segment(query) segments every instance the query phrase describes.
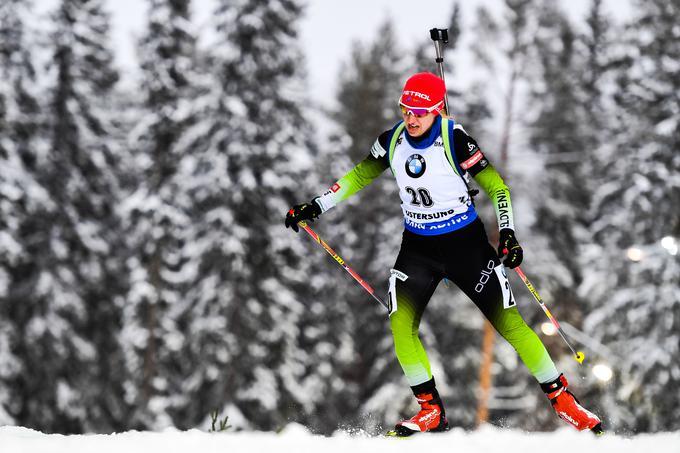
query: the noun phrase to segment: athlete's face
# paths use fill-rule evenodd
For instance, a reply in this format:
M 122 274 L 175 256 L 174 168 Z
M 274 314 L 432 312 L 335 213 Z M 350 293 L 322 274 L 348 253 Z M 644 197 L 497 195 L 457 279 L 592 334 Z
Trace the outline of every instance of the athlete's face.
M 404 122 L 406 126 L 407 133 L 412 137 L 417 137 L 421 136 L 427 132 L 435 121 L 436 114 L 430 112 L 423 115 L 416 115 L 411 112 L 403 113 Z

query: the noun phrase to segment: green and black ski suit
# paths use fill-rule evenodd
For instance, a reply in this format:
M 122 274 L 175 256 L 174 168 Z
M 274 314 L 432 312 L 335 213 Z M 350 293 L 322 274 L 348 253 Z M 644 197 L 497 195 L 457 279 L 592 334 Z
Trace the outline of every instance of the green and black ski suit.
M 368 156 L 334 184 L 326 193 L 315 199 L 324 212 L 368 185 L 387 168 L 391 169 L 399 186 L 405 228 L 399 255 L 391 272 L 389 290 L 390 320 L 396 355 L 409 383 L 413 387 L 430 381 L 432 377 L 429 361 L 418 336 L 419 324 L 427 304 L 440 281 L 445 277 L 458 286 L 478 307 L 499 333 L 512 345 L 535 378 L 541 383 L 555 380 L 559 373 L 540 339 L 525 323 L 518 310 L 504 268 L 488 240 L 484 227 L 475 210 L 468 186 L 469 177 L 473 177 L 494 203 L 499 228 L 514 228 L 510 194 L 506 185 L 472 138 L 451 119 L 438 116 L 429 132 L 415 139 L 407 135 L 403 121 L 379 136 Z

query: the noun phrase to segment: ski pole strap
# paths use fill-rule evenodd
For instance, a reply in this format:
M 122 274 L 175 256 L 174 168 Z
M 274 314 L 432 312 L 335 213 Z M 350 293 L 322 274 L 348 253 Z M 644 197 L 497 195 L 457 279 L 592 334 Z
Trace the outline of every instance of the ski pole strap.
M 333 259 L 337 262 L 380 304 L 384 307 L 389 310 L 387 303 L 383 301 L 380 297 L 376 295 L 374 289 L 365 281 L 351 268 L 347 264 L 334 250 L 313 231 L 305 221 L 302 221 L 297 224 L 302 228 L 333 257 Z

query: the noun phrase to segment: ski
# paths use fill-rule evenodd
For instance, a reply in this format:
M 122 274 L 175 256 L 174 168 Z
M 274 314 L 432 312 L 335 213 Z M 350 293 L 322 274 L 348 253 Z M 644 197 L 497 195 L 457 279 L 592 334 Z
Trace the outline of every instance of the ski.
M 592 428 L 591 427 L 591 432 L 592 432 L 597 436 L 599 437 L 604 435 L 605 433 L 605 431 L 604 431 L 601 423 L 598 424 Z
M 402 426 L 397 425 L 394 429 L 387 432 L 386 435 L 388 437 L 407 438 L 419 432 L 419 431 L 412 430 Z
M 385 438 L 386 437 L 402 439 L 406 439 L 410 437 L 411 434 L 402 435 L 398 433 L 394 430 L 391 430 L 384 434 Z
M 407 428 L 408 427 L 398 425 L 392 430 L 388 431 L 385 435 L 385 437 L 408 438 L 415 434 L 422 433 L 429 433 L 427 434 L 436 433 L 447 432 L 450 428 L 448 424 L 443 428 L 436 429 L 425 431 L 418 431 Z
M 390 430 L 383 435 L 386 437 L 388 437 L 404 439 L 408 438 L 419 432 L 406 429 L 401 430 L 397 431 L 395 428 L 394 430 Z M 603 428 L 601 423 L 590 429 L 593 434 L 599 437 L 604 436 L 605 432 Z M 431 432 L 436 432 L 435 430 Z

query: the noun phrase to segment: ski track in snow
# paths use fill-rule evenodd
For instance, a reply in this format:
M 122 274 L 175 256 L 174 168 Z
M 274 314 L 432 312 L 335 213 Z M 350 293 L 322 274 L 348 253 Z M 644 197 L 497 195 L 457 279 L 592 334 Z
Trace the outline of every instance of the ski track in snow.
M 597 438 L 590 433 L 580 433 L 568 427 L 551 433 L 532 433 L 488 427 L 472 432 L 455 429 L 446 433 L 415 436 L 407 439 L 381 438 L 358 434 L 338 433 L 331 437 L 315 436 L 300 425 L 291 424 L 279 434 L 263 432 L 237 432 L 209 433 L 197 430 L 184 431 L 168 430 L 161 432 L 129 432 L 107 435 L 69 435 L 44 434 L 27 428 L 6 426 L 0 428 L 0 452 L 5 453 L 173 453 L 177 452 L 224 453 L 281 453 L 373 453 L 387 451 L 391 453 L 436 452 L 484 453 L 488 452 L 519 453 L 547 452 L 554 453 L 680 453 L 680 432 L 649 434 L 627 437 L 612 435 Z

